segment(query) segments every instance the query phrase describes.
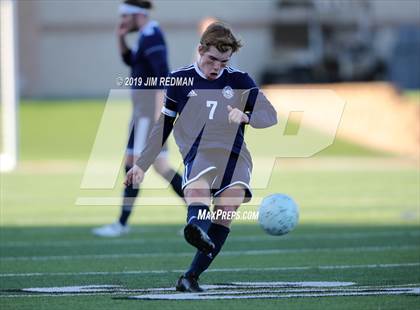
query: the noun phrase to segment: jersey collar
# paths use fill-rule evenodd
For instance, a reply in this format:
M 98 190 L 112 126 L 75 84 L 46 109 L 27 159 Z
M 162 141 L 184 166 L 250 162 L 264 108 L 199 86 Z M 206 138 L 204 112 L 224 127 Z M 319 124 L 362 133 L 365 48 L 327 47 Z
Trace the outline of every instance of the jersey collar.
M 157 21 L 151 20 L 145 24 L 139 32 L 140 36 L 142 35 L 149 36 L 154 34 L 154 27 L 157 27 L 158 25 Z
M 204 74 L 200 69 L 198 65 L 198 62 L 195 62 L 194 64 L 194 68 L 198 75 L 207 80 L 208 80 Z M 219 78 L 223 73 L 225 69 L 224 67 L 223 70 L 221 70 L 215 80 Z

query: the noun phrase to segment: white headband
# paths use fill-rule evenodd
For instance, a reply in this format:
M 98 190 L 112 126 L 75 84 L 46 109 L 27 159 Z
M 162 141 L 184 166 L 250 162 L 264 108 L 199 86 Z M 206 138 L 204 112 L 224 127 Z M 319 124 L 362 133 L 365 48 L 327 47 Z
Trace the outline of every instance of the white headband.
M 139 14 L 148 15 L 149 13 L 149 11 L 147 9 L 141 8 L 137 6 L 124 3 L 121 3 L 119 7 L 119 11 L 120 15 L 127 14 Z

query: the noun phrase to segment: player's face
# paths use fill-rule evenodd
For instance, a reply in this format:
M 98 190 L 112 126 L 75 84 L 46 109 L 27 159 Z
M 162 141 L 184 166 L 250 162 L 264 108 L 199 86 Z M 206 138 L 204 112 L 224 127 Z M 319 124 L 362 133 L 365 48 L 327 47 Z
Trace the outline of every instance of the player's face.
M 138 25 L 137 27 L 135 15 L 131 14 L 124 14 L 122 15 L 121 16 L 121 24 L 123 28 L 127 29 L 127 32 L 131 32 L 139 30 L 138 29 Z
M 221 52 L 211 45 L 207 51 L 204 51 L 202 47 L 199 48 L 200 58 L 198 64 L 200 69 L 204 74 L 207 79 L 212 80 L 216 79 L 219 74 L 227 65 L 233 52 L 230 50 L 224 53 Z
M 137 30 L 142 28 L 143 26 L 147 24 L 148 20 L 147 16 L 143 14 L 135 14 L 134 17 L 135 23 L 137 27 Z

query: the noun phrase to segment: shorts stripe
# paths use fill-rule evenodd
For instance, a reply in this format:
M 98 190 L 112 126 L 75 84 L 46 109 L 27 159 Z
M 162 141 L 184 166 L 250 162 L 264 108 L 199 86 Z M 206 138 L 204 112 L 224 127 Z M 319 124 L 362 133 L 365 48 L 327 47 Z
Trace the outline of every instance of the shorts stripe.
M 189 180 L 188 179 L 187 173 L 185 173 L 185 181 L 182 187 L 183 189 L 189 184 L 195 181 L 201 177 L 203 175 L 208 172 L 212 170 L 215 170 L 216 168 L 215 166 L 211 166 L 203 170 L 199 173 L 193 178 Z
M 184 168 L 184 173 L 182 177 L 183 178 L 182 183 L 182 187 L 183 189 L 185 182 L 186 184 L 186 180 L 188 171 L 188 164 L 186 164 Z
M 176 112 L 169 109 L 165 107 L 163 107 L 161 111 L 164 114 L 170 117 L 176 117 L 177 113 Z
M 246 188 L 246 190 L 247 188 L 252 195 L 252 191 L 248 184 L 244 182 L 240 181 L 236 181 L 229 184 L 216 192 L 215 192 L 213 196 L 215 197 L 222 193 L 225 190 L 233 186 L 234 185 L 239 184 L 243 185 Z

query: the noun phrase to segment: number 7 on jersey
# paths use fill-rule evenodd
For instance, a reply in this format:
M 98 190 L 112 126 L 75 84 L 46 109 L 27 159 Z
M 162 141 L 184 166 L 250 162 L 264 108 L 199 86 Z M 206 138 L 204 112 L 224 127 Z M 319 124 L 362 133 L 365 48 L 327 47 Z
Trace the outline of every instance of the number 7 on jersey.
M 210 107 L 211 108 L 209 114 L 209 119 L 212 120 L 214 116 L 215 110 L 217 106 L 218 102 L 216 101 L 207 100 L 206 103 L 207 107 Z

